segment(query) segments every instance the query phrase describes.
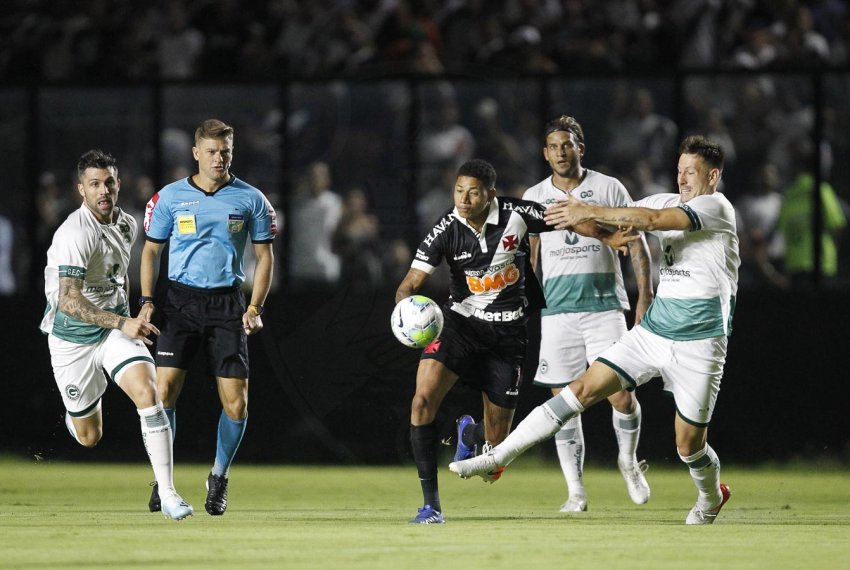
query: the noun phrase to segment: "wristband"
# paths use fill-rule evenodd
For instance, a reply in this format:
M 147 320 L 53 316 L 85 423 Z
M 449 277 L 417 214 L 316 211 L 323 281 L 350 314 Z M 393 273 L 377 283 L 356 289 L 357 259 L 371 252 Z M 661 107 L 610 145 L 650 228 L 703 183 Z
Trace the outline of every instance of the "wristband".
M 249 310 L 253 310 L 257 316 L 259 316 L 263 314 L 264 310 L 264 306 L 262 305 L 249 304 L 248 307 Z
M 153 304 L 153 297 L 149 296 L 140 296 L 138 302 L 140 307 L 144 306 L 145 304 L 149 303 Z

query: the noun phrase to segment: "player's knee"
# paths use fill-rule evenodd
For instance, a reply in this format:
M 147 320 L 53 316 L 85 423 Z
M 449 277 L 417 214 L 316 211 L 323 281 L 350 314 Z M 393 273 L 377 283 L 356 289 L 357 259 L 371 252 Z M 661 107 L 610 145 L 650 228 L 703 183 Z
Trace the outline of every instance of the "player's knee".
M 621 390 L 608 397 L 608 399 L 614 409 L 623 414 L 630 414 L 634 412 L 636 407 L 636 399 L 633 393 L 626 390 Z
M 94 429 L 88 429 L 81 432 L 78 429 L 77 438 L 78 442 L 83 446 L 87 448 L 94 448 L 98 444 L 102 437 L 102 429 L 92 428 Z
M 240 399 L 233 400 L 223 403 L 223 408 L 226 415 L 233 420 L 241 420 L 247 417 L 247 399 L 238 398 Z
M 413 398 L 411 404 L 411 417 L 420 422 L 430 423 L 435 414 L 434 403 L 426 394 L 416 393 Z

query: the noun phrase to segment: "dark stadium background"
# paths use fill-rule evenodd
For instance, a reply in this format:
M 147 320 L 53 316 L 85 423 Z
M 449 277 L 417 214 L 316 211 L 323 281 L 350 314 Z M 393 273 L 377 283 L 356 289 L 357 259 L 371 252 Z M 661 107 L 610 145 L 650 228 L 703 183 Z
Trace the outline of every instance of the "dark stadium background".
M 196 2 L 187 11 L 187 25 L 207 40 L 193 67 L 180 74 L 158 58 L 165 27 L 143 27 L 164 20 L 177 2 L 155 2 L 136 15 L 128 3 L 11 1 L 0 26 L 0 148 L 5 164 L 0 202 L 1 273 L 0 286 L 1 453 L 49 459 L 143 460 L 136 415 L 129 400 L 113 386 L 104 398 L 105 436 L 95 450 L 80 449 L 64 430 L 61 401 L 52 378 L 46 341 L 36 328 L 44 308 L 42 273 L 49 236 L 75 203 L 73 169 L 80 153 L 101 146 L 118 157 L 122 186 L 120 204 L 138 214 L 154 190 L 192 169 L 190 135 L 197 122 L 215 116 L 236 127 L 234 172 L 269 195 L 285 223 L 276 244 L 276 287 L 266 304 L 265 331 L 250 340 L 252 363 L 248 427 L 237 462 L 395 463 L 409 460 L 407 426 L 418 354 L 393 340 L 388 325 L 394 292 L 433 209 L 451 204 L 446 178 L 467 155 L 495 163 L 501 193 L 517 193 L 546 175 L 539 134 L 545 121 L 562 113 L 575 115 L 584 126 L 587 144 L 585 165 L 620 177 L 634 195 L 672 189 L 676 143 L 689 133 L 705 133 L 729 145 L 724 190 L 736 206 L 755 191 L 766 163 L 777 169 L 780 192 L 802 171 L 831 184 L 846 215 L 850 198 L 850 39 L 847 2 L 614 2 L 609 10 L 553 14 L 550 2 L 489 2 L 485 19 L 478 2 L 389 2 L 380 13 L 377 2 L 256 2 L 233 15 L 230 2 Z M 725 376 L 711 429 L 711 442 L 728 464 L 820 459 L 850 462 L 850 424 L 846 410 L 850 301 L 850 230 L 838 237 L 838 271 L 793 276 L 790 287 L 780 287 L 753 254 L 755 239 L 741 222 L 744 263 Z M 323 285 L 299 277 L 292 244 L 316 231 L 296 214 L 316 162 L 328 164 L 333 192 L 345 199 L 360 189 L 376 232 L 368 242 L 342 241 L 342 276 Z M 213 381 L 197 361 L 178 404 L 176 461 L 212 461 L 219 405 Z M 656 380 L 637 392 L 644 410 L 639 457 L 678 464 L 673 437 L 673 407 Z M 607 404 L 585 413 L 588 462 L 613 464 L 616 450 Z M 464 412 L 480 416 L 480 395 L 459 386 L 448 397 L 437 420 L 444 436 L 453 435 L 454 420 Z M 518 420 L 547 396 L 528 382 L 536 364 L 536 340 L 533 332 Z M 818 233 L 826 206 L 812 193 L 811 232 Z M 297 21 L 311 30 L 301 46 L 288 43 Z M 427 293 L 441 302 L 447 294 L 436 277 Z M 810 256 L 822 269 L 825 253 L 815 239 Z M 781 275 L 783 260 L 773 252 L 770 261 Z

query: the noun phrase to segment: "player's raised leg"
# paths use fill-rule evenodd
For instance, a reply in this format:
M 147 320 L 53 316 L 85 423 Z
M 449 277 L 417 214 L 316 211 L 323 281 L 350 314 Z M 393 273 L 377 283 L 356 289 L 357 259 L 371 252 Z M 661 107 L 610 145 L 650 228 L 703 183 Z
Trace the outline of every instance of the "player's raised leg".
M 583 412 L 586 407 L 594 404 L 623 388 L 617 375 L 609 366 L 596 361 L 581 377 L 548 401 L 532 411 L 503 442 L 482 455 L 463 461 L 450 463 L 449 469 L 463 478 L 479 475 L 486 479 L 490 473 L 500 467 L 504 467 L 529 448 L 555 434 L 567 420 Z

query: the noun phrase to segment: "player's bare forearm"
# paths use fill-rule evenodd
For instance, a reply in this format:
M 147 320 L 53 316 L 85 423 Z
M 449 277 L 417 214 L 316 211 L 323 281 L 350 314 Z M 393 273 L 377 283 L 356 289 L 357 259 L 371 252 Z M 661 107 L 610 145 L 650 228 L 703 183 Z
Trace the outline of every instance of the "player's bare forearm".
M 538 275 L 538 263 L 540 248 L 540 237 L 533 235 L 529 235 L 529 260 L 533 271 Z
M 642 234 L 639 239 L 631 242 L 628 244 L 632 265 L 635 275 L 638 291 L 638 297 L 635 308 L 635 324 L 639 324 L 650 305 L 653 299 L 654 295 L 652 287 L 651 264 L 651 258 L 645 238 Z
M 64 314 L 84 322 L 108 329 L 121 329 L 126 321 L 126 318 L 111 312 L 103 310 L 92 303 L 82 295 L 83 279 L 63 277 L 59 279 L 58 309 Z
M 428 277 L 427 273 L 417 269 L 411 268 L 399 286 L 395 296 L 395 302 L 397 303 L 403 299 L 412 295 L 419 291 Z
M 272 244 L 254 244 L 254 248 L 256 259 L 251 299 L 251 304 L 256 305 L 263 305 L 268 295 L 270 289 L 273 276 L 274 255 L 272 248 Z
M 591 221 L 602 224 L 642 231 L 671 230 L 687 230 L 691 228 L 691 223 L 689 217 L 681 208 L 675 207 L 659 209 L 636 207 L 625 207 L 615 208 L 599 206 L 583 202 L 568 195 L 565 200 L 554 204 L 547 209 L 544 217 L 547 224 L 552 226 L 556 229 L 564 229 Z
M 146 241 L 140 259 L 140 287 L 142 296 L 153 296 L 157 269 L 156 264 L 162 245 L 150 241 Z

